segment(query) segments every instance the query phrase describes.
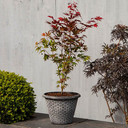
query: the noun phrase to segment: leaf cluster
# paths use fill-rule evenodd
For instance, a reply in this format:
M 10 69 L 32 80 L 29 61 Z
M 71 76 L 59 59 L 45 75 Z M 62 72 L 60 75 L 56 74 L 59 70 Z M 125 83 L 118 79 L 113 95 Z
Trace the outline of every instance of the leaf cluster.
M 35 100 L 35 96 L 33 88 L 29 85 L 32 83 L 28 83 L 24 77 L 22 76 L 17 75 L 14 73 L 7 72 L 5 71 L 1 71 L 0 69 L 0 122 L 3 123 L 8 123 L 6 124 L 14 123 L 16 122 L 25 120 L 30 118 L 33 114 L 36 108 L 35 106 L 36 104 Z

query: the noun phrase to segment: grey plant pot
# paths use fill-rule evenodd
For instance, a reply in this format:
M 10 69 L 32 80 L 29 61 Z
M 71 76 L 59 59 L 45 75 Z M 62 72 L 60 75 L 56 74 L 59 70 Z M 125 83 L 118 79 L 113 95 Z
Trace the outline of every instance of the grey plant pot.
M 75 92 L 68 92 L 71 93 L 76 94 L 73 96 L 60 96 L 62 97 L 50 96 L 47 95 L 45 94 L 50 93 L 48 92 L 43 95 L 45 97 L 49 113 L 49 115 L 51 123 L 56 124 L 68 124 L 73 122 L 73 118 L 77 102 L 77 101 L 80 96 L 81 95 Z M 53 91 L 52 93 L 54 93 Z

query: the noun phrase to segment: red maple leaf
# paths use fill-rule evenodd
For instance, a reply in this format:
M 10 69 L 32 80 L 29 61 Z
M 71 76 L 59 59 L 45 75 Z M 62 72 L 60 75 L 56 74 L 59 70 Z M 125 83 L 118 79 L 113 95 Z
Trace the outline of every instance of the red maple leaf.
M 63 21 L 63 18 L 61 17 L 57 18 L 61 21 Z
M 53 18 L 53 16 L 48 16 L 49 18 Z
M 95 27 L 98 27 L 98 25 L 96 24 L 92 25 Z
M 76 12 L 76 15 L 80 15 L 80 12 Z
M 45 36 L 45 33 L 42 33 L 42 36 Z
M 56 24 L 57 22 L 58 21 L 54 20 L 53 19 L 52 24 Z
M 94 19 L 101 21 L 103 18 L 99 16 Z
M 50 26 L 55 29 L 57 28 L 57 26 L 53 25 Z
M 69 5 L 68 8 L 71 8 L 71 5 Z

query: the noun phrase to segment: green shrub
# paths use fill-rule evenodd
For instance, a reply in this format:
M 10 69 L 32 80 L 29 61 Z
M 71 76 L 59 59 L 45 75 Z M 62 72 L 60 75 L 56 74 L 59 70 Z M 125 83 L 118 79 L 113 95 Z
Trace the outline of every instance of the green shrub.
M 30 85 L 32 83 L 28 83 L 24 77 L 22 76 L 17 75 L 14 73 L 7 72 L 5 71 L 1 71 L 0 69 L 0 122 L 2 123 L 6 123 L 8 124 L 29 119 L 33 114 L 36 108 L 35 106 L 36 104 L 35 99 L 35 95 L 33 89 Z

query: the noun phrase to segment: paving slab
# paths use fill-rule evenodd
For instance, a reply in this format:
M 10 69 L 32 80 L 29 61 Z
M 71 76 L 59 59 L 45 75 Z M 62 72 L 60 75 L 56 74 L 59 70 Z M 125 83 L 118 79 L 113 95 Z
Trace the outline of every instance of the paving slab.
M 0 128 L 124 128 L 124 125 L 113 123 L 106 122 L 100 121 L 90 120 L 78 118 L 74 118 L 74 120 L 72 124 L 63 125 L 59 125 L 51 124 L 51 123 L 47 114 L 45 114 L 35 113 L 33 117 L 29 120 L 25 121 L 12 124 L 6 125 L 8 124 L 0 124 Z

